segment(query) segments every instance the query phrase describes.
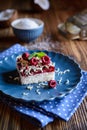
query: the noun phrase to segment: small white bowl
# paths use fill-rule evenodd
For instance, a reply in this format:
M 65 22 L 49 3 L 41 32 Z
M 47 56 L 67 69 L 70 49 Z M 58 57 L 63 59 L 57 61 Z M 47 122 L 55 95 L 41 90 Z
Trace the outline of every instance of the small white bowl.
M 21 18 L 14 20 L 11 24 L 12 30 L 13 28 L 13 31 L 17 38 L 18 38 L 22 41 L 26 42 L 30 42 L 36 39 L 42 34 L 44 26 L 44 22 L 42 20 L 34 18 Z

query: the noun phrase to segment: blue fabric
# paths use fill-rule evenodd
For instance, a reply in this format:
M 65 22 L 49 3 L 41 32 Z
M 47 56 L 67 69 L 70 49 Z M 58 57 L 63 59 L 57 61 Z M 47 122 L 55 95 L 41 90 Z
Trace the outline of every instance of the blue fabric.
M 32 122 L 36 125 L 42 127 L 48 124 L 48 123 L 53 121 L 55 117 L 58 118 L 60 117 L 61 118 L 65 120 L 66 121 L 68 121 L 70 118 L 74 113 L 78 107 L 81 103 L 84 98 L 87 94 L 87 72 L 83 71 L 82 72 L 82 78 L 80 82 L 77 86 L 75 90 L 71 93 L 68 95 L 67 95 L 62 99 L 61 100 L 57 99 L 56 99 L 52 101 L 45 101 L 38 103 L 35 102 L 31 103 L 25 103 L 27 104 L 16 102 L 18 101 L 13 101 L 13 99 L 10 99 L 2 95 L 0 97 L 2 101 L 2 97 L 3 98 L 3 102 L 8 104 L 10 107 L 23 114 L 27 116 L 28 117 L 29 117 L 30 122 Z M 0 54 L 0 59 L 4 58 L 6 56 L 12 55 L 14 53 L 18 53 L 22 51 L 27 51 L 27 49 L 22 46 L 18 44 L 17 44 L 13 46 L 12 47 L 5 51 Z

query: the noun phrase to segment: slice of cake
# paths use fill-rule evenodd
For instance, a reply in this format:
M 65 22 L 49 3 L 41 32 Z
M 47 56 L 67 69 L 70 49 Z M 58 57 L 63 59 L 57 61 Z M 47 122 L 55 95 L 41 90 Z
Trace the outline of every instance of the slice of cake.
M 17 68 L 20 78 L 21 84 L 26 84 L 37 83 L 41 82 L 48 81 L 55 79 L 55 67 L 52 61 L 51 60 L 51 59 L 46 53 L 42 52 L 35 52 L 31 54 L 30 54 L 27 52 L 23 53 L 23 54 L 18 56 L 17 59 Z

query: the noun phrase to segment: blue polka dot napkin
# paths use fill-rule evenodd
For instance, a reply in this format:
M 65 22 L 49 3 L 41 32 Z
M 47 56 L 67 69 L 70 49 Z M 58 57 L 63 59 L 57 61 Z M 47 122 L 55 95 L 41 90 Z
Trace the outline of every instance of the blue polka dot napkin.
M 38 103 L 35 102 L 31 103 L 25 103 L 27 104 L 20 102 L 20 103 L 10 98 L 8 98 L 4 95 L 0 95 L 1 102 L 3 98 L 3 102 L 8 104 L 10 107 L 19 112 L 28 118 L 29 121 L 38 126 L 43 127 L 54 120 L 55 118 L 59 118 L 63 119 L 67 122 L 74 113 L 78 107 L 81 103 L 84 98 L 87 94 L 87 72 L 83 71 L 82 72 L 82 78 L 76 89 L 73 92 L 66 96 L 62 99 L 61 100 L 57 99 L 50 101 L 45 101 Z M 12 55 L 14 53 L 18 53 L 23 52 L 28 50 L 22 46 L 18 44 L 15 44 L 15 45 L 1 53 L 0 54 L 0 60 L 6 56 Z

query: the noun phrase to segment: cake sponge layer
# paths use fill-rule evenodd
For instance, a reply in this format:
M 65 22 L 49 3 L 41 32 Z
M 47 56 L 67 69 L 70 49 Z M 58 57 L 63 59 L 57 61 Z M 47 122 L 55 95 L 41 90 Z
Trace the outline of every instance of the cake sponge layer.
M 51 72 L 47 73 L 43 73 L 30 76 L 24 77 L 26 76 L 22 76 L 20 75 L 21 84 L 25 84 L 25 85 L 33 83 L 37 83 L 41 82 L 48 81 L 55 79 L 55 72 Z

